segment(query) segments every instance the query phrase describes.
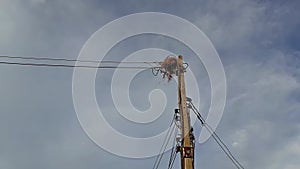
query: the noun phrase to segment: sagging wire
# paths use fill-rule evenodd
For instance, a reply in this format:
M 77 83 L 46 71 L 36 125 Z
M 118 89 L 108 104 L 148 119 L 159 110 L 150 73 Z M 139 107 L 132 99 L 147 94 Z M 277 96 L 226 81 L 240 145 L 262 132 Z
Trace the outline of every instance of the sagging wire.
M 123 62 L 117 61 L 110 61 L 106 60 L 102 61 L 90 60 L 70 59 L 63 58 L 59 58 L 41 57 L 30 57 L 14 56 L 4 55 L 0 55 L 0 58 L 16 59 L 27 60 L 47 61 L 58 61 L 75 62 L 79 62 L 96 63 L 126 63 L 130 64 L 139 63 L 143 63 L 147 64 L 150 63 L 154 63 L 156 64 L 160 62 L 153 62 L 135 61 L 121 61 Z
M 170 157 L 168 165 L 168 169 L 172 169 L 173 165 L 177 155 L 177 145 L 178 147 L 177 143 L 175 146 L 176 137 L 173 141 L 173 145 L 172 143 L 173 147 L 171 151 L 170 156 Z M 176 133 L 175 131 L 175 135 L 177 135 L 178 131 L 179 128 L 177 128 Z M 175 123 L 176 125 L 176 122 Z M 176 126 L 178 127 L 177 125 Z
M 200 113 L 198 109 L 196 109 L 196 108 L 192 102 L 191 99 L 187 99 L 187 103 L 188 105 L 192 110 L 195 114 L 200 122 L 202 126 L 204 126 L 207 130 L 212 136 L 213 138 L 220 147 L 222 150 L 231 161 L 236 167 L 236 168 L 240 169 L 244 169 L 244 168 L 240 163 L 233 155 L 227 146 L 221 139 L 208 123 L 206 123 L 206 122 Z
M 126 69 L 154 69 L 152 68 L 158 69 L 159 67 L 159 62 L 147 62 L 125 61 L 122 62 L 118 61 L 110 61 L 104 60 L 106 61 L 87 60 L 73 59 L 60 58 L 38 57 L 26 57 L 16 56 L 0 55 L 0 58 L 5 59 L 5 60 L 0 61 L 0 64 L 7 65 L 15 65 L 26 66 L 47 67 L 59 67 L 76 68 L 80 68 L 107 69 L 113 69 L 117 68 Z M 76 64 L 71 64 L 68 62 L 76 62 Z M 54 61 L 57 62 L 63 62 L 61 63 L 53 63 Z M 29 62 L 29 60 L 35 61 L 33 62 Z M 23 61 L 25 60 L 26 62 Z M 39 61 L 44 61 L 42 62 Z M 86 63 L 84 64 L 81 63 Z M 143 65 L 140 64 L 145 64 Z
M 117 68 L 124 69 L 151 69 L 154 67 L 137 66 L 97 66 L 81 65 L 77 65 L 59 64 L 54 64 L 36 63 L 31 63 L 11 62 L 6 62 L 0 61 L 0 64 L 11 65 L 29 66 L 44 67 L 58 67 L 75 68 L 83 68 L 100 69 L 113 69 Z
M 0 58 L 9 59 L 25 60 L 42 61 L 57 61 L 70 62 L 85 63 L 106 64 L 146 64 L 150 66 L 135 66 L 124 65 L 120 66 L 104 65 L 86 65 L 78 64 L 74 65 L 70 64 L 63 64 L 47 63 L 27 62 L 9 61 L 3 60 L 5 61 L 0 61 L 0 64 L 9 65 L 33 66 L 42 67 L 62 67 L 77 68 L 75 67 L 82 68 L 86 68 L 103 69 L 101 68 L 108 69 L 120 68 L 123 69 L 151 69 L 154 76 L 156 76 L 160 73 L 163 74 L 164 79 L 166 76 L 170 79 L 169 80 L 173 77 L 172 76 L 169 72 L 162 67 L 166 60 L 164 62 L 160 62 L 154 61 L 155 62 L 135 61 L 112 61 L 106 60 L 102 61 L 92 60 L 70 59 L 62 58 L 38 57 L 26 57 L 18 56 L 0 55 Z M 184 67 L 184 69 L 187 69 L 189 65 L 187 63 L 183 63 Z M 168 56 L 167 59 L 171 58 L 171 56 Z
M 153 166 L 153 169 L 157 169 L 158 168 L 163 157 L 167 146 L 169 144 L 170 140 L 171 137 L 174 132 L 175 127 L 174 122 L 174 116 L 171 122 L 170 127 L 169 127 L 165 138 L 164 139 L 163 143 L 160 149 L 159 154 L 156 159 Z

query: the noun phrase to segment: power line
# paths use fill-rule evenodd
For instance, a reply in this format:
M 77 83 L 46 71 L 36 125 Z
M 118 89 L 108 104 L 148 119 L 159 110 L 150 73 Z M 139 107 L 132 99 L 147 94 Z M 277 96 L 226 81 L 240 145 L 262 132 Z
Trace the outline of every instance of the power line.
M 176 152 L 177 145 L 175 145 L 176 138 L 174 138 L 173 143 L 172 142 L 173 147 L 170 154 L 170 157 L 168 165 L 168 169 L 172 169 L 175 159 L 176 159 L 177 151 Z M 178 129 L 177 129 L 175 133 L 175 137 L 177 135 Z M 176 125 L 176 122 L 175 123 Z
M 74 62 L 78 62 L 95 63 L 127 63 L 131 64 L 144 63 L 146 64 L 153 63 L 157 64 L 161 62 L 147 62 L 139 61 L 141 62 L 133 61 L 121 61 L 123 62 L 117 61 L 104 61 L 88 60 L 73 59 L 59 58 L 42 57 L 28 57 L 14 56 L 4 55 L 0 55 L 0 58 L 18 59 L 26 60 L 30 60 L 47 61 L 61 61 Z
M 175 149 L 175 152 L 174 149 L 172 149 L 174 152 L 173 151 L 170 157 L 169 166 L 168 164 L 168 169 L 172 169 L 173 167 L 173 165 L 175 161 L 177 153 Z
M 175 127 L 175 125 L 173 125 L 171 131 L 167 137 L 167 139 L 165 143 L 166 144 L 163 144 L 161 148 L 162 148 L 159 156 L 158 157 L 156 164 L 153 166 L 153 169 L 158 169 L 158 168 L 163 157 L 167 146 L 169 143 L 171 136 L 174 131 Z
M 176 126 L 172 124 L 175 124 L 173 123 L 174 121 L 174 117 L 171 122 L 170 127 L 169 127 L 165 138 L 164 139 L 162 146 L 161 146 L 159 154 L 156 159 L 153 166 L 153 169 L 157 169 L 159 166 L 163 156 L 164 156 L 165 151 L 167 146 L 169 143 L 171 137 L 174 131 L 175 127 Z
M 200 113 L 196 108 L 192 102 L 189 102 L 192 107 L 191 107 L 193 111 L 201 123 L 208 131 L 212 136 L 216 142 L 227 156 L 238 169 L 244 169 L 244 168 L 239 162 L 233 155 L 227 146 L 221 139 L 217 134 L 211 127 L 208 123 L 206 123 L 204 119 L 201 115 Z
M 13 65 L 30 66 L 47 67 L 60 67 L 77 68 L 86 68 L 103 69 L 112 69 L 116 68 L 127 69 L 145 69 L 160 68 L 158 67 L 137 66 L 97 66 L 81 65 L 77 65 L 59 64 L 53 64 L 37 63 L 33 63 L 25 62 L 27 63 L 21 62 L 12 62 L 0 61 L 0 64 L 9 65 Z
M 193 107 L 193 111 L 196 115 L 198 119 L 199 119 L 201 123 L 209 132 L 213 137 L 214 139 L 223 151 L 227 156 L 233 163 L 238 169 L 244 169 L 244 168 L 233 155 L 229 149 L 226 145 L 220 138 L 214 130 L 213 132 L 213 130 L 209 124 L 205 122 L 199 111 L 195 108 L 195 107 L 191 102 L 191 104 Z

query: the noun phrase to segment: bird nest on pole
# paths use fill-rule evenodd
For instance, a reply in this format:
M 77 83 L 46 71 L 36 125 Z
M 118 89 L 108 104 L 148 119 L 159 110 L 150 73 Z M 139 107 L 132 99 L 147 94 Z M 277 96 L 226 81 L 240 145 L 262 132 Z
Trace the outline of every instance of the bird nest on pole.
M 163 78 L 168 78 L 168 80 L 169 82 L 172 78 L 175 73 L 176 75 L 177 65 L 177 58 L 172 56 L 168 56 L 164 61 L 159 63 L 160 65 L 160 70 L 163 75 Z

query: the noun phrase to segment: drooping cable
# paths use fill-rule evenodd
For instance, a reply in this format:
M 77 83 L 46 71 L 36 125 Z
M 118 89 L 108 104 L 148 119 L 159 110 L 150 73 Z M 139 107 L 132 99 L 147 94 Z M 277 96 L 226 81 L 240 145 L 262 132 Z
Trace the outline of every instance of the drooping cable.
M 204 119 L 201 115 L 200 113 L 196 108 L 192 102 L 189 102 L 191 106 L 192 110 L 195 114 L 201 123 L 201 125 L 205 127 L 210 134 L 211 134 L 213 138 L 220 147 L 222 150 L 226 155 L 238 169 L 244 169 L 244 168 L 239 162 L 233 155 L 227 146 L 221 139 L 217 134 L 211 127 L 208 123 L 206 123 Z
M 176 152 L 177 145 L 175 145 L 176 138 L 174 138 L 173 142 L 172 146 L 173 144 L 173 147 L 170 154 L 170 157 L 168 165 L 168 169 L 172 169 L 175 159 L 176 159 L 177 151 Z M 178 132 L 178 130 L 179 128 L 178 127 L 175 133 L 176 136 Z
M 157 169 L 158 168 L 163 157 L 165 153 L 166 148 L 170 141 L 170 139 L 172 136 L 172 135 L 174 132 L 175 127 L 174 122 L 174 116 L 171 122 L 170 127 L 169 127 L 165 138 L 164 139 L 163 143 L 160 149 L 159 154 L 156 159 L 153 166 L 153 169 Z
M 169 162 L 168 169 L 172 169 L 177 155 L 176 149 L 173 153 L 174 154 L 170 157 L 172 157 Z
M 158 62 L 146 62 L 140 61 L 142 62 L 134 61 L 121 61 L 123 62 L 117 61 L 104 61 L 88 60 L 73 59 L 59 58 L 42 57 L 30 57 L 14 56 L 4 55 L 0 55 L 0 58 L 16 59 L 29 60 L 46 61 L 59 61 L 74 62 L 78 62 L 95 63 L 128 63 L 132 64 L 139 63 L 144 63 L 148 64 L 149 63 L 160 63 Z
M 25 62 L 27 63 L 21 62 L 12 62 L 0 61 L 0 64 L 11 65 L 31 66 L 44 67 L 59 67 L 76 68 L 84 68 L 101 69 L 113 69 L 117 68 L 126 69 L 152 69 L 156 67 L 139 66 L 99 66 L 81 65 L 77 65 L 59 64 L 54 64 L 36 63 L 31 63 Z
M 0 59 L 0 64 L 5 65 L 14 65 L 27 66 L 48 67 L 63 67 L 72 68 L 76 67 L 81 68 L 108 69 L 116 69 L 114 68 L 129 69 L 160 69 L 160 65 L 158 64 L 161 62 L 155 62 L 133 61 L 109 61 L 107 60 L 103 61 L 89 60 L 71 59 L 61 58 L 39 57 L 26 57 L 18 56 L 0 55 L 1 61 Z M 76 62 L 78 64 L 76 64 L 72 62 Z
M 141 61 L 112 61 L 106 60 L 102 61 L 92 60 L 70 59 L 62 58 L 38 57 L 32 57 L 16 56 L 4 55 L 0 55 L 0 57 L 4 60 L 0 60 L 0 64 L 5 65 L 12 65 L 27 66 L 48 67 L 55 67 L 76 68 L 74 67 L 83 68 L 104 69 L 114 69 L 118 68 L 123 69 L 152 69 L 153 76 L 157 76 L 160 70 L 163 74 L 161 67 L 161 62 L 155 61 L 151 62 Z M 63 62 L 76 62 L 77 64 L 72 63 L 72 64 L 61 63 Z M 31 60 L 35 62 L 23 62 L 24 60 L 26 61 Z M 60 62 L 59 64 L 57 63 L 53 63 L 54 61 L 56 62 Z M 40 61 L 44 61 L 41 64 Z M 80 63 L 86 63 L 84 64 L 78 64 Z M 113 63 L 118 65 L 116 65 L 112 65 Z M 121 64 L 119 67 L 118 64 L 120 64 Z
M 176 155 L 173 153 L 177 151 L 174 151 L 174 147 L 172 147 L 169 160 L 168 164 L 168 168 L 170 168 L 174 155 Z

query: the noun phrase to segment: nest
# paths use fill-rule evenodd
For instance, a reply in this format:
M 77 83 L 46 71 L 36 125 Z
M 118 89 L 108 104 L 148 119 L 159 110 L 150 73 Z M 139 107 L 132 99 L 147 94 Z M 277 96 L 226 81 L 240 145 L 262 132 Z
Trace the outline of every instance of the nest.
M 175 57 L 169 56 L 162 62 L 160 62 L 161 69 L 160 69 L 163 75 L 163 78 L 168 78 L 168 81 L 170 81 L 175 73 L 176 73 L 177 67 L 177 59 Z

